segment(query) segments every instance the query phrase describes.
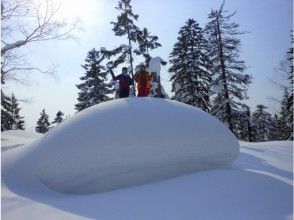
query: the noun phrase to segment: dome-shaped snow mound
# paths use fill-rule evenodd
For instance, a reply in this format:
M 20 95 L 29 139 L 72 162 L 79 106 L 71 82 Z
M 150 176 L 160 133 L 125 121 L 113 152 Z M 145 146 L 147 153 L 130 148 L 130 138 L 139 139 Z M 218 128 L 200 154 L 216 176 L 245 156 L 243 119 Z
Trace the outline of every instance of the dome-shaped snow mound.
M 210 115 L 196 108 L 175 101 L 153 98 L 129 98 L 111 101 L 96 105 L 77 114 L 45 135 L 36 145 L 26 157 L 34 158 L 32 164 L 35 168 L 36 176 L 48 187 L 60 192 L 78 194 L 96 193 L 155 181 L 203 170 L 229 167 L 239 154 L 239 145 L 237 140 L 227 127 Z

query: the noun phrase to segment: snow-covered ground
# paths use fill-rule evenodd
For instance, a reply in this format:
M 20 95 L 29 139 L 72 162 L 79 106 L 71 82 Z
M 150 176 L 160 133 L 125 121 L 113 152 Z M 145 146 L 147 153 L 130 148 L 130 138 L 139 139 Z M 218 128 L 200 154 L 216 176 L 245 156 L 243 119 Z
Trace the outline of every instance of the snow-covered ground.
M 30 132 L 19 130 L 12 130 L 10 131 L 5 131 L 1 137 L 1 152 L 15 148 L 23 146 L 23 145 L 31 143 L 31 142 L 37 138 L 42 136 L 42 134 L 34 132 Z
M 1 210 L 3 219 L 137 219 L 163 219 L 240 220 L 280 220 L 293 218 L 293 149 L 292 142 L 284 141 L 277 142 L 255 143 L 240 142 L 240 154 L 232 165 L 228 167 L 239 148 L 225 128 L 204 112 L 171 102 L 146 100 L 144 101 L 115 102 L 90 109 L 74 117 L 68 122 L 44 135 L 19 131 L 10 131 L 2 132 L 2 153 Z M 138 130 L 142 129 L 140 124 L 131 123 L 133 133 L 138 137 L 127 136 L 123 139 L 110 139 L 106 134 L 112 131 L 114 135 L 122 129 L 111 122 L 118 122 L 117 111 L 128 121 L 139 111 L 153 120 L 145 120 L 147 130 L 153 128 L 156 117 L 161 117 L 161 123 L 155 124 L 157 137 L 149 137 L 137 153 L 135 144 L 142 138 Z M 132 180 L 132 184 L 122 184 L 112 191 L 102 192 L 100 187 L 118 183 L 116 175 Z M 65 194 L 60 192 L 60 186 L 68 186 L 71 181 L 77 185 Z M 136 177 L 126 175 L 120 167 L 110 165 L 118 161 Z M 102 135 L 98 132 L 101 127 L 95 127 L 99 122 L 104 125 L 108 123 L 112 124 Z M 145 176 L 164 176 L 142 184 Z M 114 150 L 116 154 L 112 153 L 112 147 L 104 148 L 109 143 L 118 145 Z M 101 163 L 104 158 L 113 159 L 112 163 Z M 48 187 L 48 183 L 53 181 L 58 187 Z M 166 124 L 165 132 L 160 133 L 162 124 Z M 215 166 L 214 161 L 219 161 L 218 155 L 224 159 Z M 98 172 L 104 172 L 116 178 L 110 178 Z M 157 107 L 164 111 L 159 114 L 155 111 Z M 189 121 L 192 115 L 197 116 L 195 121 Z M 178 131 L 177 139 L 170 135 Z M 178 150 L 179 143 L 186 153 Z M 125 128 L 122 134 L 127 135 L 129 130 Z M 183 128 L 179 129 L 183 123 L 190 129 Z M 171 124 L 169 118 L 177 118 Z M 161 160 L 167 160 L 162 168 Z M 89 129 L 96 129 L 93 135 Z M 102 183 L 104 177 L 109 183 Z M 90 184 L 101 185 L 96 188 Z M 141 158 L 135 161 L 133 156 Z M 91 154 L 98 156 L 96 160 Z M 187 132 L 194 135 L 186 136 Z M 167 139 L 160 140 L 159 136 Z M 154 143 L 159 143 L 155 148 Z
M 7 132 L 2 133 L 2 219 L 105 219 L 215 219 L 236 219 L 267 220 L 292 219 L 293 213 L 292 205 L 293 175 L 292 165 L 293 153 L 292 142 L 285 141 L 281 142 L 253 143 L 240 142 L 241 152 L 232 169 L 206 171 L 175 178 L 155 183 L 97 194 L 89 195 L 67 195 L 47 190 L 31 195 L 24 196 L 13 190 L 18 185 L 18 181 L 6 186 L 5 177 L 5 168 L 11 157 L 32 140 L 34 135 L 18 131 L 17 133 Z M 17 148 L 14 146 L 22 146 Z

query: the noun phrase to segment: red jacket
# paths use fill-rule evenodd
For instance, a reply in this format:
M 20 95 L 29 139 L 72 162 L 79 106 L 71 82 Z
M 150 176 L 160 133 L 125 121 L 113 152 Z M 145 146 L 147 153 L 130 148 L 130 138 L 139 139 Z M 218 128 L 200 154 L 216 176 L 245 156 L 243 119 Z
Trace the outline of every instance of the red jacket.
M 138 72 L 137 72 L 135 76 L 135 80 L 137 83 L 138 90 L 142 89 L 140 88 L 145 88 L 150 89 L 151 85 L 151 84 L 152 77 L 149 72 L 145 71 L 140 71 Z

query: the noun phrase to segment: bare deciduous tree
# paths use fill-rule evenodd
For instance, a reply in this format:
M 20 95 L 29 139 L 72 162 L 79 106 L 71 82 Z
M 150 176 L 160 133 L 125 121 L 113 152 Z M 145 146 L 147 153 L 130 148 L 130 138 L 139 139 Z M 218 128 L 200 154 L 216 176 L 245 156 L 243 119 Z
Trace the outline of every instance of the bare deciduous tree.
M 38 67 L 32 66 L 25 61 L 25 55 L 19 55 L 22 53 L 17 49 L 24 48 L 34 42 L 39 42 L 53 40 L 65 40 L 73 38 L 73 32 L 79 28 L 80 22 L 77 20 L 70 23 L 58 19 L 59 15 L 57 14 L 60 7 L 55 6 L 51 0 L 41 0 L 38 2 L 35 0 L 2 0 L 1 5 L 1 65 L 1 82 L 2 84 L 9 79 L 21 81 L 19 77 L 16 77 L 18 72 L 38 71 L 44 73 L 48 73 L 53 74 L 55 69 L 51 68 L 45 70 Z

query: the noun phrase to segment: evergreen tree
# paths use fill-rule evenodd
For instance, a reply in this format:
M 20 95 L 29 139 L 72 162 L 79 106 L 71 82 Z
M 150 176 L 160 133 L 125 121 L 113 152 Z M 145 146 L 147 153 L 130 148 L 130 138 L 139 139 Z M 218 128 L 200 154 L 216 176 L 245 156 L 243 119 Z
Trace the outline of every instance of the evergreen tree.
M 129 46 L 123 44 L 118 47 L 112 50 L 108 50 L 104 47 L 101 47 L 100 52 L 102 55 L 103 56 L 108 59 L 108 63 L 107 61 L 106 65 L 108 69 L 105 71 L 109 74 L 111 70 L 118 67 L 121 63 L 122 64 L 127 61 L 128 56 L 129 52 Z M 112 58 L 115 57 L 115 59 Z
M 87 57 L 85 60 L 86 64 L 82 66 L 85 71 L 85 75 L 79 78 L 84 82 L 76 86 L 80 91 L 78 94 L 78 102 L 74 107 L 79 111 L 80 111 L 96 104 L 110 100 L 109 94 L 113 92 L 111 84 L 106 82 L 107 78 L 107 74 L 104 66 L 100 63 L 104 60 L 104 56 L 98 51 L 94 49 L 88 52 Z
M 24 123 L 25 123 L 23 119 L 25 117 L 21 117 L 19 114 L 20 109 L 18 101 L 13 93 L 11 97 L 6 96 L 1 90 L 1 96 L 2 100 L 1 101 L 2 105 L 1 114 L 1 130 L 24 130 Z
M 280 140 L 293 140 L 293 76 L 294 78 L 293 71 L 293 47 L 292 47 L 287 51 L 285 59 L 282 60 L 280 64 L 279 70 L 284 78 L 285 76 L 287 80 L 287 84 L 280 84 L 283 89 L 283 97 L 281 101 L 280 116 L 278 125 L 279 129 L 279 134 Z M 292 44 L 294 43 L 293 39 L 293 35 L 291 35 L 291 40 Z
M 10 97 L 5 95 L 3 91 L 1 89 L 1 131 L 8 130 L 12 129 L 11 128 L 12 122 L 13 124 L 13 119 L 11 113 L 11 99 Z
M 293 64 L 293 46 L 288 50 L 287 54 L 288 56 L 287 60 L 288 59 L 290 67 L 289 76 L 288 78 L 290 82 L 290 93 L 287 101 L 286 108 L 289 114 L 288 114 L 286 119 L 287 125 L 290 129 L 290 134 L 289 139 L 292 140 L 293 140 L 293 110 L 294 112 L 293 105 L 293 83 L 294 79 Z M 292 30 L 291 40 L 292 46 L 294 42 L 293 32 Z
M 21 109 L 19 106 L 18 101 L 15 97 L 13 93 L 11 99 L 11 111 L 10 113 L 12 117 L 11 129 L 14 130 L 24 130 L 24 122 L 23 118 L 25 117 L 21 117 L 19 114 L 19 112 Z
M 208 112 L 210 107 L 209 98 L 209 87 L 211 80 L 211 75 L 208 70 L 209 66 L 209 60 L 206 55 L 207 51 L 207 42 L 203 35 L 203 30 L 195 20 L 189 19 L 179 31 L 178 42 L 174 46 L 172 53 L 170 55 L 170 60 L 171 66 L 169 70 L 172 74 L 170 81 L 172 82 L 172 92 L 175 92 L 173 99 L 183 102 L 190 105 L 198 107 Z
M 248 99 L 247 94 L 247 88 L 251 81 L 251 77 L 244 73 L 246 67 L 244 61 L 240 60 L 240 39 L 236 38 L 243 32 L 238 31 L 239 25 L 231 21 L 231 19 L 234 14 L 226 15 L 223 9 L 224 2 L 219 10 L 212 10 L 209 16 L 209 22 L 206 26 L 206 32 L 210 50 L 208 54 L 213 64 L 211 70 L 214 74 L 214 78 L 212 82 L 212 89 L 214 92 L 211 112 L 223 122 L 236 134 L 238 133 L 235 127 L 235 122 L 246 113 L 248 106 L 241 101 Z
M 131 4 L 131 0 L 121 0 L 119 1 L 118 2 L 118 7 L 117 5 L 116 9 L 122 12 L 121 13 L 117 18 L 117 22 L 111 22 L 114 26 L 112 30 L 113 30 L 116 36 L 126 36 L 128 41 L 128 45 L 127 49 L 129 62 L 131 66 L 131 74 L 132 78 L 134 77 L 133 68 L 133 52 L 132 50 L 133 46 L 132 44 L 137 41 L 137 37 L 139 30 L 139 28 L 135 25 L 134 21 L 138 20 L 138 15 L 133 13 L 132 7 Z
M 40 133 L 44 133 L 43 134 L 47 132 L 48 130 L 49 132 L 50 126 L 49 117 L 47 113 L 46 114 L 45 110 L 44 108 L 40 114 L 40 118 L 38 119 L 36 129 L 35 127 L 36 132 Z
M 278 115 L 279 114 L 274 114 L 273 118 L 272 118 L 275 129 L 274 130 L 272 133 L 272 139 L 275 140 L 282 140 L 283 134 L 281 134 L 281 131 L 284 123 L 283 123 Z
M 285 87 L 284 91 L 283 96 L 281 103 L 280 116 L 278 123 L 279 133 L 280 137 L 278 138 L 281 140 L 290 140 L 292 135 L 291 124 L 288 123 L 289 117 L 289 116 L 291 113 L 289 110 L 288 106 L 289 96 L 290 96 L 288 91 Z
M 125 36 L 128 42 L 127 44 L 122 44 L 118 47 L 112 50 L 107 50 L 103 46 L 101 49 L 101 53 L 109 60 L 106 65 L 108 69 L 107 68 L 107 73 L 110 73 L 111 70 L 117 68 L 121 64 L 126 63 L 130 63 L 129 70 L 130 74 L 133 79 L 134 77 L 134 67 L 133 63 L 135 55 L 142 55 L 145 59 L 146 64 L 148 67 L 148 61 L 151 57 L 149 51 L 161 46 L 158 42 L 158 37 L 150 34 L 146 27 L 142 30 L 134 23 L 138 20 L 139 16 L 133 12 L 131 0 L 119 0 L 116 8 L 120 13 L 116 21 L 111 22 L 115 35 L 120 37 Z M 131 95 L 135 95 L 135 88 L 133 84 L 133 88 L 131 88 Z M 161 63 L 164 65 L 166 62 Z
M 139 46 L 139 50 L 135 50 L 134 52 L 138 55 L 144 55 L 146 65 L 148 68 L 151 57 L 150 54 L 149 55 L 150 50 L 156 49 L 157 47 L 161 47 L 161 44 L 157 42 L 159 37 L 150 35 L 150 33 L 147 28 L 145 28 L 141 31 L 140 29 L 137 33 L 137 39 Z
M 54 124 L 58 125 L 59 124 L 63 121 L 64 121 L 64 117 L 63 119 L 64 113 L 63 112 L 59 110 L 56 115 L 56 116 L 54 120 L 51 124 L 54 125 Z
M 269 141 L 273 139 L 272 136 L 274 129 L 275 131 L 274 123 L 272 119 L 271 114 L 266 111 L 267 107 L 266 107 L 263 105 L 258 105 L 256 106 L 256 110 L 252 115 L 252 120 L 254 128 L 256 131 L 255 141 L 259 142 L 264 141 Z
M 240 118 L 236 126 L 237 126 L 237 130 L 239 131 L 238 137 L 239 139 L 244 141 L 253 142 L 255 139 L 256 132 L 253 125 L 252 120 L 250 109 L 251 108 L 248 108 L 245 114 L 241 114 L 244 116 Z

